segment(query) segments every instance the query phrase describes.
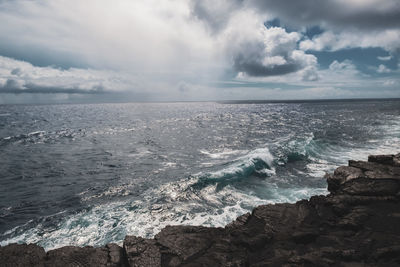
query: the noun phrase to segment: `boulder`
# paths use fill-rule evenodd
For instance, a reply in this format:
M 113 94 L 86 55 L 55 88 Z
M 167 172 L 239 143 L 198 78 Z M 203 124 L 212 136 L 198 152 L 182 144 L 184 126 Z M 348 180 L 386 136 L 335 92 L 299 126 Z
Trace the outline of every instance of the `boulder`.
M 353 179 L 361 178 L 365 177 L 365 175 L 361 169 L 353 167 L 347 166 L 343 166 L 339 167 L 335 170 L 333 175 L 326 175 L 325 178 L 327 179 L 328 187 L 329 192 L 333 192 L 339 189 L 342 184 L 349 181 Z

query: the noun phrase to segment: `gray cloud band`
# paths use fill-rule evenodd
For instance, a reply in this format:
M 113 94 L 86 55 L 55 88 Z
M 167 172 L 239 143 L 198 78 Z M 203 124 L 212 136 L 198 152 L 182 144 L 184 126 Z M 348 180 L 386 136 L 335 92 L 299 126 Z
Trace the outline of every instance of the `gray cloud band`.
M 32 83 L 28 83 L 20 86 L 17 80 L 12 79 L 8 79 L 4 85 L 0 87 L 0 94 L 2 93 L 19 94 L 28 93 L 51 94 L 103 94 L 107 93 L 102 86 L 94 86 L 90 89 L 85 89 L 85 90 L 77 88 L 61 88 L 53 86 L 45 86 L 39 85 Z
M 270 0 L 247 0 L 248 4 L 253 6 L 257 9 L 265 12 L 272 13 L 278 17 L 283 19 L 295 26 L 308 26 L 314 24 L 324 24 L 329 27 L 353 27 L 365 30 L 378 29 L 387 29 L 400 27 L 400 2 L 396 0 L 372 1 L 358 1 L 350 0 L 346 1 L 332 0 L 321 1 L 319 0 L 304 0 L 300 1 L 294 0 L 282 0 L 278 1 Z

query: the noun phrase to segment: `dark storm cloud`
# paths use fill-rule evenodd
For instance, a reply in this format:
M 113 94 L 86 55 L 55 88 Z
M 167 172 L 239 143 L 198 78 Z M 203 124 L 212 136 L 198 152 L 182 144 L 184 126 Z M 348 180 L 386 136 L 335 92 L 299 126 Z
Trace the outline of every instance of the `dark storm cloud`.
M 249 76 L 258 77 L 279 76 L 297 72 L 304 69 L 307 69 L 307 76 L 319 77 L 314 73 L 317 60 L 313 55 L 304 53 L 304 51 L 299 50 L 297 44 L 301 37 L 301 35 L 295 32 L 288 33 L 282 28 L 274 27 L 272 28 L 265 28 L 255 33 L 251 41 L 244 40 L 232 48 L 232 59 L 233 69 L 239 73 L 247 74 Z M 310 81 L 314 79 L 302 77 L 303 79 Z M 306 73 L 301 73 L 302 76 L 306 75 Z
M 358 1 L 350 0 L 346 1 L 332 0 L 321 1 L 319 0 L 282 0 L 278 1 L 270 0 L 249 0 L 248 2 L 259 10 L 272 13 L 276 16 L 297 26 L 304 26 L 312 24 L 319 24 L 324 23 L 334 27 L 353 27 L 363 29 L 388 29 L 400 27 L 400 1 L 391 0 L 381 1 Z
M 69 88 L 59 88 L 52 86 L 43 86 L 32 83 L 29 83 L 25 85 L 27 91 L 34 93 L 55 93 L 86 94 L 102 94 L 106 93 L 106 92 L 103 86 L 99 85 L 92 86 L 90 89 L 82 89 L 77 87 Z
M 250 60 L 241 54 L 234 59 L 234 69 L 239 72 L 243 72 L 251 76 L 257 77 L 282 75 L 298 71 L 303 67 L 299 64 L 294 62 L 289 62 L 285 64 L 279 65 L 274 65 L 266 66 L 257 60 Z

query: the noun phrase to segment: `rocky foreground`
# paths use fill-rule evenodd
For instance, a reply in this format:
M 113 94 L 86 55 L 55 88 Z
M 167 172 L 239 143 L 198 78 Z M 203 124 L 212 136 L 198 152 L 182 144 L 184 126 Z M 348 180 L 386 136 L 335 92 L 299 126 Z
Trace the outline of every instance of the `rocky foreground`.
M 368 161 L 349 161 L 349 166 L 343 166 L 336 169 L 334 174 L 326 176 L 330 193 L 328 196 L 315 196 L 308 200 L 303 200 L 293 204 L 280 204 L 259 206 L 250 213 L 240 216 L 237 220 L 223 228 L 213 228 L 186 226 L 170 226 L 165 228 L 151 240 L 133 236 L 126 236 L 122 247 L 115 244 L 110 244 L 100 248 L 86 247 L 65 247 L 45 252 L 43 248 L 33 244 L 11 245 L 0 247 L 0 266 L 280 266 L 284 265 L 291 266 L 400 266 L 400 154 L 369 156 Z

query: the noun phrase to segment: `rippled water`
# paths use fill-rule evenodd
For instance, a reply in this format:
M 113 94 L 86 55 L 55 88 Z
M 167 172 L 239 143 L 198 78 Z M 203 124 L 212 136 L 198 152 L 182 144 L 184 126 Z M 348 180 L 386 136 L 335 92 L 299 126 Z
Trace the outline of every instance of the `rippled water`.
M 292 202 L 318 194 L 326 194 L 326 183 L 322 175 L 351 159 L 365 159 L 369 153 L 396 153 L 400 151 L 400 100 L 352 101 L 258 104 L 186 103 L 45 105 L 0 105 L 0 245 L 15 242 L 39 243 L 47 249 L 68 245 L 102 245 L 109 242 L 119 242 L 128 234 L 151 237 L 168 224 L 185 224 L 215 226 L 223 226 L 258 205 L 267 203 Z

